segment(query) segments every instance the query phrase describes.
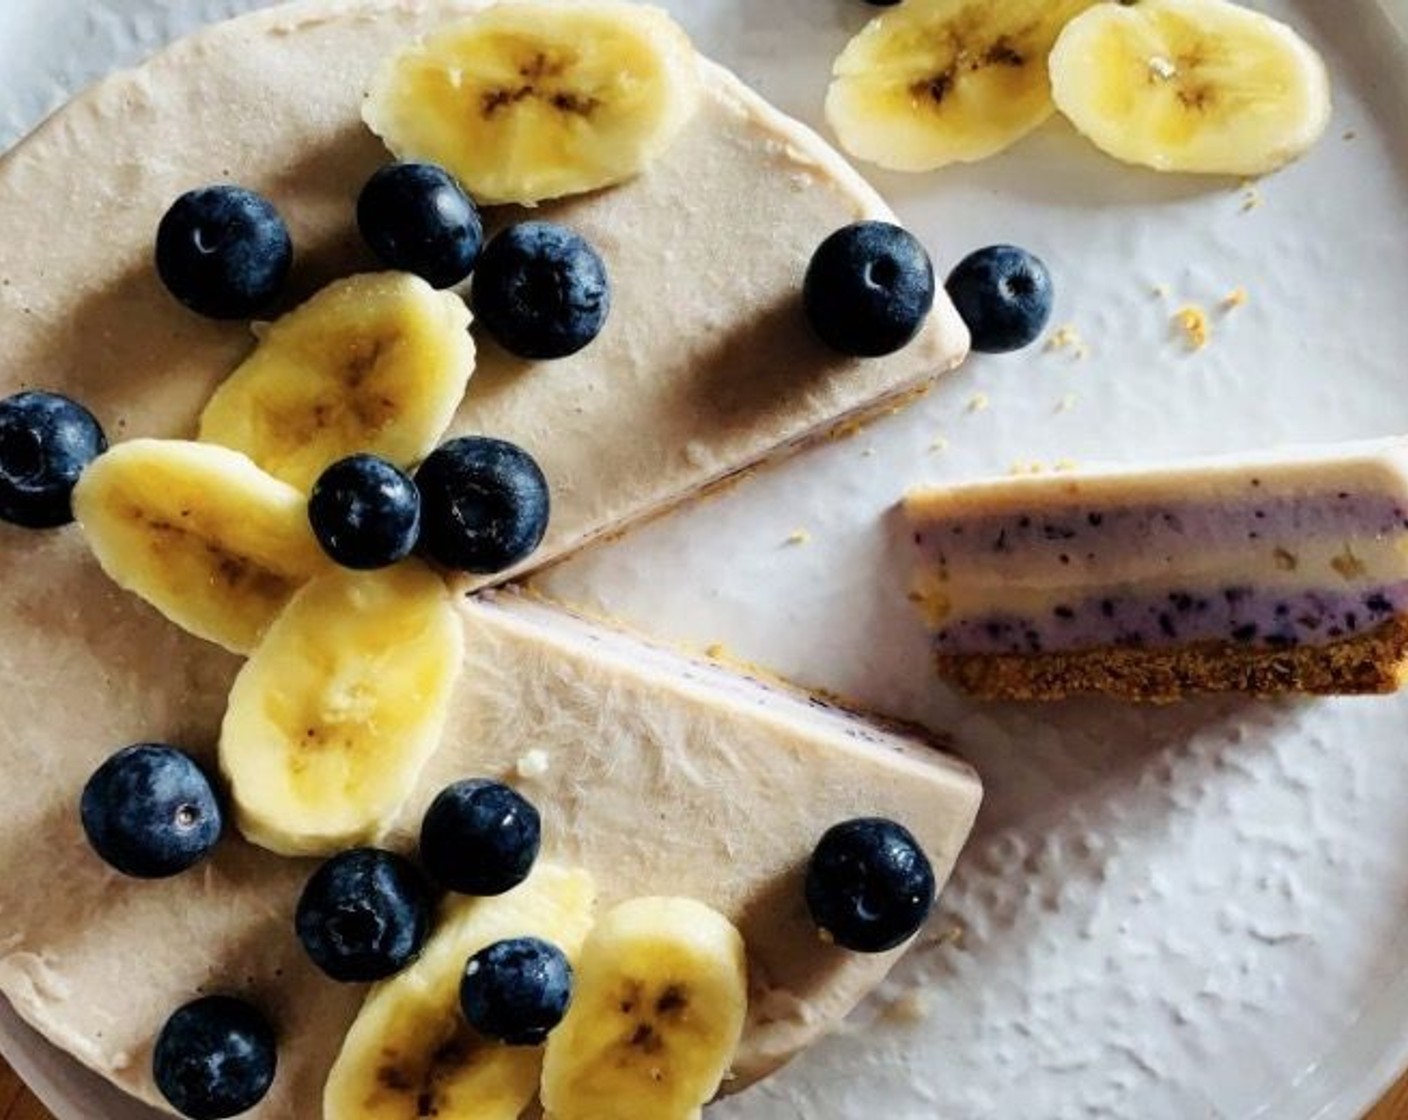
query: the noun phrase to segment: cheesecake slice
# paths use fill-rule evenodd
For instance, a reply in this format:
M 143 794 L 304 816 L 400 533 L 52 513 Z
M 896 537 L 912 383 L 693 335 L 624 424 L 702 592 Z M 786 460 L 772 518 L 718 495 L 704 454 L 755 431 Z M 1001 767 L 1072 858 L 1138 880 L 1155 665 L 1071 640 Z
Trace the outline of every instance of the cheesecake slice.
M 913 492 L 904 502 L 918 565 L 912 594 L 930 625 L 939 674 L 971 692 L 989 698 L 1050 699 L 1085 693 L 1106 693 L 1134 700 L 1168 701 L 1188 693 L 1218 691 L 1339 694 L 1391 692 L 1400 686 L 1408 660 L 1408 443 L 1398 440 L 1289 450 L 1154 466 L 1015 478 Z
M 876 815 L 898 820 L 919 838 L 942 886 L 972 826 L 982 791 L 973 771 L 909 731 L 888 728 L 787 688 L 648 644 L 513 594 L 503 593 L 461 604 L 467 651 L 443 744 L 387 843 L 410 850 L 424 809 L 443 785 L 470 776 L 494 777 L 514 784 L 543 814 L 544 858 L 591 871 L 605 906 L 636 895 L 692 896 L 727 914 L 745 935 L 750 969 L 750 1016 L 727 1090 L 736 1091 L 777 1067 L 833 1025 L 885 975 L 900 951 L 863 956 L 823 942 L 809 917 L 802 890 L 804 866 L 825 829 L 847 818 Z M 204 869 L 171 880 L 142 884 L 117 877 L 87 848 L 78 825 L 75 790 L 113 745 L 146 735 L 198 746 L 214 740 L 227 657 L 166 626 L 171 641 L 198 652 L 182 671 L 153 676 L 143 689 L 98 689 L 39 736 L 10 720 L 0 724 L 0 751 L 11 773 L 33 777 L 0 786 L 0 989 L 42 1033 L 130 1092 L 159 1105 L 149 1072 L 150 1044 L 168 1013 L 199 991 L 231 991 L 253 997 L 279 1027 L 279 1075 L 271 1095 L 251 1116 L 266 1120 L 307 1120 L 318 1115 L 323 1082 L 363 991 L 331 983 L 305 959 L 292 930 L 295 899 L 314 863 L 281 859 L 229 837 Z M 102 635 L 74 630 L 57 635 L 53 655 L 89 662 Z M 4 664 L 0 680 L 7 689 L 19 689 L 35 652 Z
M 943 291 L 919 337 L 898 354 L 865 361 L 834 354 L 810 335 L 800 304 L 809 256 L 829 233 L 855 220 L 895 218 L 880 196 L 817 135 L 769 106 L 725 69 L 704 61 L 701 105 L 676 142 L 639 177 L 617 187 L 527 210 L 504 206 L 486 212 L 491 227 L 531 216 L 566 223 L 585 235 L 607 262 L 613 307 L 604 332 L 579 355 L 547 364 L 517 360 L 481 336 L 478 367 L 450 434 L 486 434 L 522 445 L 540 462 L 550 483 L 553 511 L 547 538 L 529 562 L 538 566 L 845 423 L 891 407 L 964 358 L 969 336 Z M 361 245 L 355 222 L 356 195 L 371 173 L 392 158 L 360 118 L 368 82 L 386 57 L 433 28 L 486 6 L 486 0 L 303 0 L 224 23 L 164 51 L 138 70 L 114 76 L 76 99 L 0 160 L 0 350 L 6 357 L 0 390 L 35 385 L 62 392 L 90 406 L 113 437 L 191 437 L 204 402 L 254 346 L 248 325 L 202 321 L 163 290 L 151 262 L 154 231 L 173 198 L 198 185 L 233 181 L 269 196 L 289 222 L 297 253 L 288 306 L 307 297 L 332 278 L 380 267 Z

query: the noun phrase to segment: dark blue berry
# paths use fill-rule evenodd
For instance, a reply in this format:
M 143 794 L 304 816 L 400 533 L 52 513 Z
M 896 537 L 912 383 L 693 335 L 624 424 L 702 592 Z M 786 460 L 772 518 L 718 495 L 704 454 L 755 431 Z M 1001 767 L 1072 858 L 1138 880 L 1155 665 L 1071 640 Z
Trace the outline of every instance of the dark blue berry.
M 523 881 L 532 869 L 540 848 L 541 832 L 540 816 L 533 805 L 511 788 L 491 780 L 465 780 L 449 786 L 437 796 L 423 819 L 420 840 L 421 861 L 431 878 L 444 889 L 470 895 L 486 896 L 501 895 Z
M 1052 281 L 1047 267 L 1039 258 L 1023 249 L 1008 245 L 994 245 L 979 250 L 964 258 L 955 268 L 946 281 L 947 292 L 972 335 L 972 348 L 977 352 L 1004 353 L 1023 348 L 1038 338 L 1050 318 L 1053 305 Z
M 376 256 L 388 267 L 418 275 L 436 288 L 448 288 L 464 280 L 474 268 L 483 243 L 483 226 L 475 204 L 446 170 L 432 164 L 400 163 L 381 168 L 366 182 L 357 202 L 357 219 L 361 234 Z
M 471 295 L 472 308 L 480 323 L 503 348 L 516 356 L 534 360 L 557 359 L 576 353 L 590 343 L 602 330 L 610 310 L 610 287 L 604 262 L 587 241 L 571 230 L 548 222 L 532 221 L 511 226 L 495 237 L 484 250 L 474 277 Z
M 460 987 L 461 1008 L 468 1023 L 481 1034 L 511 1046 L 539 1046 L 561 1021 L 572 999 L 573 969 L 560 949 L 538 938 L 526 937 L 496 942 L 470 957 Z
M 173 297 L 198 314 L 223 320 L 247 318 L 269 305 L 282 289 L 292 262 L 292 242 L 283 219 L 268 200 L 251 191 L 227 184 L 197 189 L 182 195 L 165 214 L 158 228 L 155 255 L 157 271 Z
M 432 893 L 419 871 L 401 855 L 377 849 L 362 848 L 344 852 L 326 861 L 309 879 L 298 902 L 295 919 L 296 934 L 313 962 L 332 979 L 342 982 L 369 982 L 387 978 L 402 970 L 419 956 L 431 927 Z
M 170 746 L 142 743 L 120 751 L 105 762 L 90 778 L 81 794 L 80 813 L 82 825 L 93 848 L 102 859 L 125 875 L 146 879 L 166 878 L 187 870 L 208 855 L 220 839 L 224 821 L 220 801 L 206 774 L 190 756 Z
M 805 879 L 805 896 L 813 921 L 838 945 L 862 953 L 884 952 L 901 944 L 917 932 L 927 918 L 935 900 L 936 884 L 930 863 L 912 834 L 895 822 L 878 818 L 861 818 L 837 824 L 825 833 L 812 855 Z
M 277 1056 L 274 1032 L 265 1017 L 250 1004 L 230 996 L 209 996 L 184 1005 L 169 1018 L 156 1041 L 153 1058 L 153 1074 L 158 1089 L 176 1111 L 193 1120 L 222 1120 L 249 1111 L 267 1095 L 276 1074 Z
M 845 227 L 830 235 L 814 253 L 806 273 L 803 292 L 805 309 L 814 332 L 830 347 L 847 355 L 869 357 L 886 355 L 902 349 L 916 336 L 933 306 L 936 282 L 930 259 L 920 242 L 906 230 L 886 222 L 866 221 Z
M 536 461 L 526 451 L 510 443 L 485 437 L 462 437 L 443 444 L 425 460 L 415 475 L 422 502 L 421 544 L 427 556 L 448 568 L 489 575 L 512 567 L 535 550 L 546 532 L 551 509 L 547 481 Z
M 105 436 L 96 419 L 82 406 L 64 396 L 40 391 L 25 391 L 0 401 L 0 519 L 29 528 L 49 528 L 72 522 L 71 494 L 81 473 L 91 460 L 108 448 Z
M 309 521 L 319 542 L 333 560 L 344 567 L 362 570 L 383 568 L 404 559 L 415 548 L 420 528 L 421 506 L 419 491 L 410 477 L 390 463 L 373 455 L 359 454 L 338 461 L 326 469 L 312 488 L 308 506 Z

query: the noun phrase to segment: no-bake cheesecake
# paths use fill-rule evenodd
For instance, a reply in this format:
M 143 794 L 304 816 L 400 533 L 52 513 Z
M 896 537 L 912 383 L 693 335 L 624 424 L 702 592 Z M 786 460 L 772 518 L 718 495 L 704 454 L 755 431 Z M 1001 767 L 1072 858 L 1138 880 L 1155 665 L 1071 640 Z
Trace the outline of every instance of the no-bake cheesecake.
M 1351 693 L 1393 691 L 1402 681 L 1408 646 L 1408 555 L 1408 454 L 1397 440 L 1300 449 L 1154 465 L 1019 477 L 916 491 L 903 504 L 916 551 L 913 596 L 929 624 L 939 674 L 982 696 L 1044 700 L 1093 691 L 1157 702 L 1200 691 Z

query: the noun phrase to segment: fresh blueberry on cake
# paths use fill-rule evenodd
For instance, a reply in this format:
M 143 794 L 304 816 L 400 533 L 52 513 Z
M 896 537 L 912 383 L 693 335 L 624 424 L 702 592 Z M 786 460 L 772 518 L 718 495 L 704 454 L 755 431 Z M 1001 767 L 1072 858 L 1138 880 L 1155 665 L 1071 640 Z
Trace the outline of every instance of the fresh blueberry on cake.
M 374 455 L 358 454 L 336 462 L 324 471 L 309 494 L 308 519 L 322 548 L 332 560 L 345 567 L 366 571 L 386 567 L 407 557 L 416 546 L 420 527 L 420 495 L 413 480 L 392 464 Z
M 1050 319 L 1053 302 L 1053 289 L 1049 271 L 1042 260 L 1026 250 L 1011 245 L 999 244 L 977 250 L 963 259 L 948 276 L 945 287 L 969 330 L 974 351 L 989 353 L 1005 353 L 1023 348 L 1037 339 Z
M 80 808 L 81 823 L 92 847 L 101 858 L 125 875 L 146 879 L 166 878 L 183 872 L 208 856 L 219 840 L 224 826 L 220 801 L 203 769 L 187 754 L 173 747 L 155 744 L 141 744 L 119 751 L 96 770 L 83 790 Z
M 611 306 L 611 290 L 604 261 L 579 233 L 560 225 L 539 220 L 513 225 L 496 236 L 485 249 L 473 279 L 471 305 L 486 331 L 505 349 L 518 357 L 539 360 L 560 359 L 578 352 L 594 340 L 603 329 Z
M 295 921 L 298 938 L 314 963 L 333 980 L 344 982 L 371 982 L 396 974 L 419 955 L 431 925 L 431 894 L 421 874 L 407 859 L 393 852 L 369 848 L 351 849 L 324 862 L 309 880 L 298 902 Z
M 535 1046 L 541 1044 L 564 1017 L 572 996 L 572 968 L 560 948 L 538 938 L 525 937 L 498 941 L 469 958 L 460 987 L 461 1006 L 468 1023 L 481 1034 L 512 1046 Z
M 928 254 L 912 234 L 888 222 L 867 221 L 846 226 L 824 240 L 813 256 L 806 273 L 803 292 L 806 313 L 813 330 L 825 343 L 843 354 L 874 357 L 901 351 L 915 337 L 934 304 L 935 278 Z
M 155 253 L 156 268 L 173 297 L 200 315 L 225 320 L 247 318 L 268 306 L 279 295 L 293 261 L 292 239 L 282 217 L 271 202 L 255 192 L 237 186 L 221 185 L 201 188 L 182 194 L 165 214 L 158 229 Z
M 414 478 L 422 496 L 422 547 L 427 556 L 449 569 L 475 573 L 493 573 L 508 569 L 531 554 L 542 540 L 548 525 L 550 504 L 549 485 L 536 461 L 522 448 L 495 438 L 470 436 L 451 440 L 434 451 L 419 468 Z
M 436 796 L 425 816 L 420 833 L 420 855 L 429 875 L 442 888 L 467 895 L 490 896 L 504 893 L 521 883 L 529 874 L 538 855 L 541 839 L 541 824 L 538 810 L 518 792 L 500 783 L 483 780 L 464 780 L 447 787 Z
M 365 184 L 357 202 L 357 222 L 364 240 L 387 268 L 416 274 L 436 288 L 449 288 L 466 279 L 474 268 L 483 244 L 483 229 L 478 208 L 451 175 L 442 168 L 426 163 L 396 163 L 378 170 Z
M 224 1120 L 254 1108 L 267 1095 L 276 1074 L 277 1052 L 274 1031 L 262 1013 L 247 1002 L 225 995 L 203 997 L 183 1006 L 170 1016 L 154 1044 L 153 1075 L 159 1091 L 173 1109 L 191 1120 Z
M 819 930 L 834 943 L 857 952 L 874 953 L 890 950 L 911 938 L 925 922 L 936 898 L 936 884 L 932 867 L 914 836 L 900 824 L 883 818 L 858 818 L 832 826 L 820 840 L 808 864 L 805 889 L 807 905 Z
M 81 473 L 92 460 L 107 448 L 106 438 L 96 419 L 82 406 L 62 395 L 33 390 L 19 393 L 0 401 L 0 519 L 27 528 L 53 528 L 72 521 L 71 495 Z

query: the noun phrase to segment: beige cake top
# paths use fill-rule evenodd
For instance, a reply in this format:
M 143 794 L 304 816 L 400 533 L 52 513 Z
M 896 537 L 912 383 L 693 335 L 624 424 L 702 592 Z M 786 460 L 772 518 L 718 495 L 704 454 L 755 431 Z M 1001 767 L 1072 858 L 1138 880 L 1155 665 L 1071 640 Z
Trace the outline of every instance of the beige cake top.
M 831 426 L 892 403 L 963 358 L 968 336 L 943 294 L 918 339 L 893 357 L 861 361 L 836 356 L 811 337 L 799 308 L 802 273 L 815 246 L 841 224 L 890 216 L 880 199 L 816 136 L 772 110 L 724 70 L 706 63 L 702 105 L 669 152 L 627 185 L 541 208 L 584 234 L 603 254 L 612 275 L 614 310 L 605 332 L 583 353 L 550 365 L 528 366 L 487 343 L 452 433 L 487 433 L 522 444 L 545 468 L 555 515 L 535 565 L 663 508 Z M 293 900 L 312 867 L 228 840 L 204 868 L 166 883 L 131 883 L 104 867 L 86 846 L 75 811 L 79 789 L 101 759 L 128 742 L 165 741 L 211 758 L 237 659 L 183 632 L 107 580 L 75 530 L 36 535 L 0 526 L 0 581 L 7 609 L 0 679 L 11 699 L 0 737 L 0 767 L 23 778 L 0 789 L 0 989 L 42 1032 L 100 1072 L 153 1103 L 149 1043 L 179 1002 L 209 989 L 253 992 L 281 1027 L 281 1075 L 256 1116 L 307 1119 L 361 991 L 331 984 L 310 967 L 290 929 Z M 188 437 L 211 391 L 254 345 L 247 328 L 193 317 L 162 289 L 150 262 L 153 232 L 170 200 L 193 186 L 233 179 L 272 198 L 287 221 L 299 251 L 288 306 L 340 275 L 371 269 L 351 222 L 357 189 L 387 155 L 360 122 L 361 93 L 385 52 L 479 3 L 475 0 L 312 0 L 222 24 L 81 96 L 0 161 L 0 236 L 11 249 L 0 269 L 0 344 L 7 354 L 2 391 L 41 386 L 85 402 L 117 443 L 137 436 Z M 796 895 L 796 873 L 821 832 L 846 814 L 887 813 L 911 824 L 943 881 L 971 824 L 979 789 L 970 771 L 935 754 L 855 725 L 787 700 L 783 718 L 758 709 L 752 685 L 679 686 L 682 666 L 625 652 L 596 660 L 561 625 L 473 604 L 464 607 L 470 649 L 442 749 L 409 803 L 410 815 L 449 777 L 511 774 L 527 729 L 583 751 L 581 775 L 552 759 L 539 796 L 551 842 L 597 875 L 604 896 L 687 889 L 729 914 L 749 938 L 755 1000 L 733 1087 L 768 1071 L 826 1028 L 883 975 L 893 955 L 853 956 L 819 942 Z M 605 712 L 573 713 L 566 700 L 596 694 L 619 701 L 619 735 Z M 703 833 L 690 820 L 725 822 Z

